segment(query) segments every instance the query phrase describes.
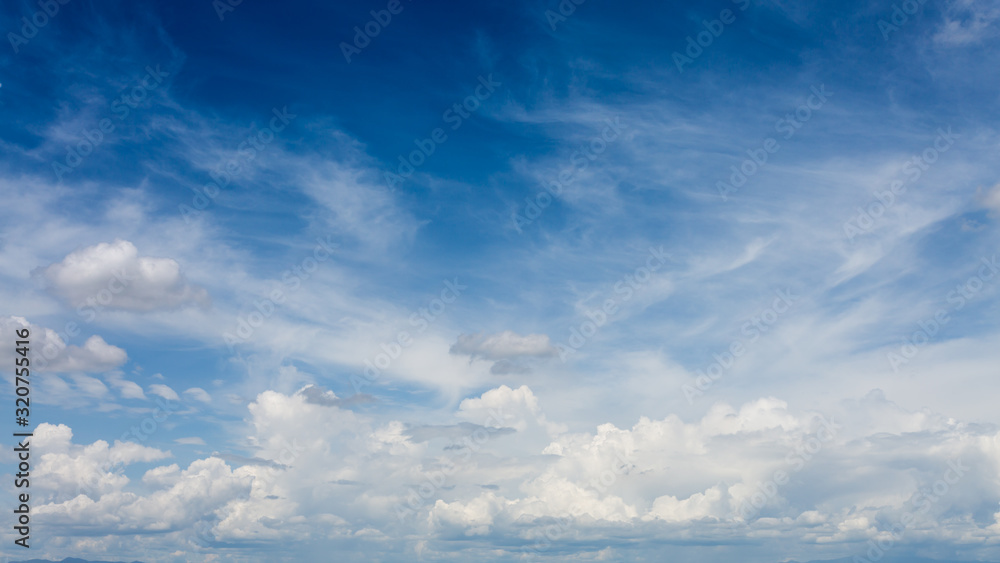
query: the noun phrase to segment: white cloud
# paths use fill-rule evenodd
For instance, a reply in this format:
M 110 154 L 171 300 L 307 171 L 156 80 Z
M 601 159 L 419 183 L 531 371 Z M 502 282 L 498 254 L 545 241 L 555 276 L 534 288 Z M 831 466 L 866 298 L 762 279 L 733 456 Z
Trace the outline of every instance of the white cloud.
M 457 341 L 450 349 L 451 353 L 493 360 L 498 360 L 522 357 L 544 357 L 557 355 L 558 351 L 551 343 L 549 337 L 543 334 L 531 334 L 522 336 L 508 330 L 500 333 L 491 335 L 481 334 L 465 334 L 459 335 Z
M 47 282 L 49 291 L 65 300 L 69 305 L 80 310 L 82 315 L 94 315 L 103 308 L 144 312 L 161 309 L 170 309 L 189 304 L 209 305 L 208 291 L 188 282 L 182 272 L 179 264 L 174 259 L 139 256 L 137 248 L 127 240 L 117 239 L 111 243 L 102 243 L 72 252 L 61 261 L 40 269 L 37 273 Z
M 188 528 L 223 507 L 235 497 L 246 494 L 250 489 L 252 478 L 244 472 L 234 471 L 219 458 L 194 460 L 187 469 L 179 470 L 176 465 L 156 470 L 145 480 L 147 484 L 170 485 L 143 496 L 121 491 L 129 481 L 123 477 L 110 484 L 115 490 L 101 495 L 95 500 L 86 495 L 80 495 L 64 502 L 53 502 L 39 506 L 36 512 L 54 525 L 71 525 L 78 528 L 118 532 L 161 532 Z
M 367 246 L 383 247 L 413 238 L 420 224 L 406 209 L 399 205 L 395 196 L 385 185 L 382 176 L 370 168 L 369 157 L 362 152 L 360 144 L 342 134 L 334 133 L 333 137 L 340 143 L 339 162 L 326 159 L 319 160 L 288 154 L 282 155 L 282 165 L 293 165 L 287 171 L 295 177 L 294 183 L 300 187 L 304 193 L 326 208 L 328 225 L 340 234 L 352 237 Z
M 1000 182 L 984 192 L 980 188 L 977 193 L 983 206 L 986 207 L 996 213 L 1000 213 Z
M 111 379 L 110 383 L 118 389 L 122 397 L 128 399 L 146 399 L 146 397 L 139 385 L 131 381 L 120 379 Z
M 165 459 L 168 453 L 130 443 L 74 445 L 69 427 L 42 424 L 36 432 L 40 460 L 38 480 L 55 495 L 37 510 L 66 533 L 160 535 L 182 543 L 192 536 L 236 545 L 308 540 L 318 534 L 330 541 L 376 541 L 416 534 L 435 544 L 459 537 L 503 550 L 489 541 L 491 536 L 518 537 L 532 546 L 543 530 L 556 531 L 550 547 L 583 534 L 592 540 L 611 542 L 625 533 L 641 538 L 653 533 L 667 541 L 688 541 L 694 532 L 705 541 L 724 540 L 734 534 L 796 542 L 807 536 L 811 545 L 836 544 L 849 553 L 880 533 L 876 522 L 891 521 L 924 501 L 930 506 L 921 516 L 919 536 L 986 542 L 1000 526 L 1000 478 L 1000 432 L 993 428 L 969 425 L 926 412 L 908 412 L 874 393 L 831 416 L 795 411 L 778 398 L 762 398 L 737 407 L 717 403 L 702 419 L 689 423 L 672 414 L 658 420 L 642 417 L 627 429 L 608 424 L 573 434 L 559 427 L 541 444 L 527 440 L 547 425 L 538 397 L 527 387 L 499 387 L 461 402 L 454 418 L 476 422 L 469 440 L 449 439 L 454 448 L 410 440 L 406 425 L 396 420 L 381 424 L 342 408 L 315 386 L 306 386 L 294 395 L 264 391 L 249 406 L 248 431 L 253 457 L 221 456 L 150 468 L 142 476 L 143 491 L 134 490 L 119 466 Z M 931 502 L 924 494 L 946 478 L 952 483 Z M 201 438 L 179 437 L 176 444 L 203 445 Z M 518 432 L 490 434 L 489 429 L 509 426 Z M 976 520 L 959 516 L 974 514 L 999 514 Z M 368 549 L 393 550 L 397 547 L 374 543 Z M 745 510 L 758 497 L 764 500 L 760 508 Z M 80 496 L 76 491 L 81 482 L 90 483 Z M 476 431 L 489 437 L 477 442 Z
M 81 346 L 67 345 L 56 331 L 32 324 L 22 317 L 0 317 L 0 328 L 6 334 L 14 334 L 14 330 L 27 328 L 30 332 L 30 339 L 32 351 L 33 369 L 40 372 L 77 372 L 96 373 L 109 371 L 125 363 L 128 354 L 122 349 L 109 344 L 97 335 L 90 336 Z M 9 347 L 0 348 L 0 360 L 9 365 L 13 365 L 15 350 Z
M 101 439 L 87 446 L 76 445 L 72 443 L 73 432 L 68 426 L 42 423 L 34 430 L 34 452 L 39 456 L 32 485 L 45 491 L 58 502 L 67 502 L 80 496 L 96 498 L 119 490 L 129 481 L 121 472 L 120 466 L 141 462 L 157 461 L 169 457 L 169 453 L 130 442 L 116 441 L 112 446 Z
M 211 403 L 211 396 L 203 389 L 197 387 L 193 387 L 188 389 L 183 392 L 185 395 L 190 397 L 195 400 L 206 404 Z
M 538 404 L 538 400 L 529 387 L 523 386 L 516 389 L 504 385 L 483 393 L 480 397 L 464 399 L 460 404 L 456 414 L 459 418 L 475 423 L 498 428 L 503 427 L 512 427 L 520 431 L 526 430 L 529 426 L 545 425 L 545 418 Z
M 520 374 L 531 372 L 530 368 L 524 363 L 524 359 L 550 357 L 558 355 L 558 350 L 550 341 L 549 336 L 542 334 L 521 335 L 508 330 L 495 334 L 461 334 L 450 348 L 450 354 L 468 356 L 472 359 L 482 359 L 494 361 L 489 372 L 495 375 Z
M 72 346 L 65 347 L 63 354 L 56 356 L 56 359 L 48 364 L 48 370 L 59 372 L 72 372 L 76 371 L 93 372 L 105 371 L 123 364 L 127 358 L 125 351 L 104 341 L 100 336 L 95 335 L 88 338 L 82 347 Z
M 174 443 L 185 445 L 198 445 L 205 446 L 206 442 L 202 438 L 198 437 L 183 437 L 181 438 L 176 438 Z
M 969 467 L 950 487 L 950 494 L 936 498 L 930 512 L 935 520 L 950 512 L 982 509 L 1000 501 L 1000 481 L 994 472 L 1000 464 L 997 447 L 1000 434 L 995 428 L 972 428 L 938 416 L 905 411 L 874 394 L 838 418 L 792 412 L 782 400 L 763 398 L 735 409 L 725 404 L 715 405 L 699 423 L 686 423 L 672 415 L 660 421 L 643 417 L 629 430 L 604 423 L 595 433 L 559 434 L 543 452 L 557 458 L 540 464 L 510 486 L 462 500 L 438 501 L 430 510 L 433 523 L 440 533 L 484 534 L 504 526 L 547 518 L 570 519 L 561 532 L 567 536 L 579 529 L 598 535 L 602 521 L 678 525 L 682 528 L 659 528 L 659 534 L 684 534 L 689 525 L 712 537 L 712 525 L 722 525 L 717 540 L 739 525 L 747 535 L 767 530 L 789 539 L 809 536 L 820 542 L 865 541 L 879 532 L 871 523 L 927 500 L 919 493 L 944 478 L 952 462 Z M 470 405 L 509 403 L 509 390 L 484 400 L 468 400 Z M 940 533 L 985 537 L 991 521 L 978 528 Z M 533 401 L 521 400 L 529 412 L 538 412 Z M 836 486 L 814 487 L 815 483 L 831 483 L 836 475 Z M 765 501 L 759 509 L 752 504 L 759 497 Z M 975 499 L 975 491 L 985 492 L 986 498 Z M 636 531 L 638 538 L 652 530 Z
M 179 396 L 173 389 L 166 385 L 162 384 L 151 384 L 148 391 L 152 394 L 157 395 L 165 399 L 173 401 L 179 401 Z
M 1000 18 L 1000 10 L 995 3 L 988 0 L 954 0 L 946 5 L 943 24 L 934 36 L 936 42 L 952 46 L 965 46 L 978 43 L 991 36 L 996 34 L 996 23 Z
M 695 521 L 704 518 L 710 518 L 721 519 L 725 517 L 727 510 L 724 501 L 725 491 L 719 486 L 708 488 L 705 492 L 696 493 L 683 500 L 678 500 L 674 495 L 664 495 L 656 498 L 649 512 L 643 519 L 657 519 L 667 522 Z
M 89 397 L 98 398 L 102 398 L 108 395 L 109 391 L 106 385 L 98 379 L 81 374 L 72 374 L 68 377 L 73 380 L 77 392 Z

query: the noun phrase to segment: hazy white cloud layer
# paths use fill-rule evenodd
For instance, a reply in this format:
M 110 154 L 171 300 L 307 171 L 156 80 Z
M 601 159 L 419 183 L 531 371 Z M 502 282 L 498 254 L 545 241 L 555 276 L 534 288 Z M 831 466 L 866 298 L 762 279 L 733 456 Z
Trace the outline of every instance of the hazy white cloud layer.
M 377 419 L 313 400 L 310 386 L 290 395 L 267 390 L 247 406 L 246 431 L 254 456 L 239 464 L 213 455 L 180 464 L 170 461 L 170 452 L 130 442 L 76 444 L 67 426 L 43 424 L 36 431 L 37 481 L 49 494 L 36 511 L 48 521 L 84 534 L 89 549 L 166 550 L 153 558 L 166 559 L 171 545 L 206 554 L 211 546 L 247 546 L 271 541 L 276 554 L 282 541 L 329 543 L 353 561 L 400 548 L 411 554 L 457 561 L 467 557 L 449 545 L 455 538 L 475 539 L 501 559 L 528 552 L 541 556 L 565 542 L 615 545 L 622 538 L 655 534 L 663 543 L 681 546 L 692 540 L 727 542 L 744 535 L 779 538 L 788 554 L 818 547 L 830 554 L 863 554 L 869 541 L 898 535 L 937 541 L 962 541 L 969 553 L 984 555 L 996 548 L 1000 521 L 1000 432 L 993 426 L 974 425 L 928 412 L 906 412 L 876 390 L 832 413 L 793 411 L 780 399 L 763 398 L 738 406 L 716 403 L 698 420 L 640 418 L 627 428 L 605 423 L 578 433 L 545 421 L 543 409 L 528 386 L 515 390 L 503 386 L 462 402 L 453 419 L 468 421 L 467 434 L 418 443 L 408 436 L 404 421 Z M 530 447 L 539 432 L 550 436 Z
M 1000 78 L 1000 7 L 988 0 L 821 2 L 726 0 L 720 3 L 478 2 L 453 4 L 309 2 L 296 6 L 221 0 L 190 5 L 151 0 L 108 6 L 54 1 L 0 5 L 7 40 L 0 103 L 0 187 L 7 212 L 0 224 L 0 365 L 10 426 L 20 378 L 30 377 L 32 550 L 9 550 L 18 533 L 6 518 L 0 557 L 161 562 L 364 561 L 664 561 L 696 563 L 1000 561 L 1000 321 Z M 9 439 L 0 450 L 5 470 L 0 507 L 15 506 L 17 456 Z M 30 332 L 30 351 L 17 352 L 18 331 Z

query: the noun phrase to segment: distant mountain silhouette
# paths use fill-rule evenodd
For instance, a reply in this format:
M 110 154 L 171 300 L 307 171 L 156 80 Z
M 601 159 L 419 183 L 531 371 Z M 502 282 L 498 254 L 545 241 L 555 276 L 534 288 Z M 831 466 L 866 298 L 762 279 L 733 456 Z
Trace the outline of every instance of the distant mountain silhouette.
M 125 563 L 120 561 L 94 561 L 77 558 L 66 558 L 60 561 L 56 561 L 37 559 L 15 561 L 11 561 L 11 563 Z M 144 563 L 140 561 L 134 561 L 130 563 Z
M 895 556 L 887 555 L 878 560 L 878 563 L 996 563 L 998 562 L 977 561 L 928 559 L 924 558 L 915 558 L 904 556 Z M 830 560 L 815 560 L 806 563 L 854 563 L 854 556 Z M 858 554 L 860 561 L 868 561 L 863 554 Z M 786 563 L 799 563 L 795 561 L 790 561 Z
M 878 561 L 878 563 L 1000 563 L 1000 562 L 953 560 L 943 560 L 919 558 L 914 558 L 902 556 L 885 556 Z M 61 561 L 56 561 L 37 559 L 14 561 L 10 563 L 125 563 L 120 561 L 94 561 L 77 558 L 66 558 Z M 830 560 L 814 560 L 805 563 L 854 563 L 854 558 L 852 556 Z M 129 563 L 144 563 L 140 561 L 133 561 Z M 800 563 L 796 561 L 789 561 L 785 563 Z M 864 555 L 859 555 L 862 559 L 864 562 Z

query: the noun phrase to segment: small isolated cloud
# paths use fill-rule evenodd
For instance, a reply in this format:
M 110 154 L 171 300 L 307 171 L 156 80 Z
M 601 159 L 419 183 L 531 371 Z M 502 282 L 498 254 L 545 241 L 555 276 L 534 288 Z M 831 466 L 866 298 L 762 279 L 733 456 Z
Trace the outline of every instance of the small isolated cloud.
M 92 377 L 80 374 L 75 374 L 68 376 L 73 382 L 75 391 L 83 396 L 90 397 L 98 399 L 106 397 L 109 393 L 108 387 L 100 380 Z
M 173 389 L 168 386 L 160 384 L 152 384 L 149 388 L 150 393 L 161 397 L 168 400 L 175 401 L 179 401 L 179 396 Z
M 103 308 L 143 312 L 164 309 L 170 309 L 190 304 L 209 305 L 209 297 L 205 289 L 189 283 L 181 272 L 179 263 L 172 259 L 139 256 L 137 248 L 129 241 L 118 239 L 111 243 L 102 243 L 72 252 L 61 261 L 34 272 L 46 281 L 49 291 L 75 308 L 89 306 L 94 309 Z
M 491 360 L 495 362 L 491 368 L 491 373 L 498 375 L 507 374 L 527 373 L 531 369 L 521 361 L 526 358 L 537 358 L 558 356 L 558 349 L 552 344 L 548 335 L 538 334 L 521 335 L 509 330 L 494 335 L 478 334 L 462 334 L 458 336 L 456 343 L 451 346 L 450 353 L 456 355 L 465 355 L 473 359 Z
M 354 404 L 360 404 L 373 402 L 374 398 L 370 395 L 366 394 L 356 394 L 350 397 L 344 398 L 339 398 L 331 391 L 323 389 L 310 383 L 296 393 L 303 397 L 307 403 L 325 406 L 347 407 Z
M 110 371 L 124 364 L 127 359 L 127 353 L 122 349 L 109 344 L 97 335 L 90 336 L 81 346 L 69 345 L 53 330 L 32 324 L 22 317 L 0 317 L 0 326 L 5 334 L 13 334 L 16 329 L 29 329 L 33 351 L 32 366 L 35 371 L 68 373 L 75 372 L 97 373 Z M 14 363 L 15 350 L 9 347 L 1 347 L 0 352 L 0 360 L 9 366 Z
M 147 399 L 141 387 L 134 382 L 119 378 L 110 378 L 109 383 L 114 387 L 118 389 L 121 396 L 126 399 Z
M 463 334 L 458 337 L 457 341 L 450 349 L 451 354 L 465 355 L 493 360 L 498 360 L 522 357 L 545 357 L 558 355 L 558 351 L 551 343 L 547 335 L 539 334 L 519 335 L 511 331 L 506 331 L 492 335 L 478 334 Z
M 211 396 L 203 389 L 197 387 L 193 387 L 188 389 L 183 392 L 185 396 L 187 396 L 194 400 L 201 402 L 206 404 L 211 402 Z
M 184 437 L 180 438 L 176 438 L 174 441 L 175 443 L 183 445 L 198 445 L 205 446 L 206 442 L 202 438 L 198 437 Z

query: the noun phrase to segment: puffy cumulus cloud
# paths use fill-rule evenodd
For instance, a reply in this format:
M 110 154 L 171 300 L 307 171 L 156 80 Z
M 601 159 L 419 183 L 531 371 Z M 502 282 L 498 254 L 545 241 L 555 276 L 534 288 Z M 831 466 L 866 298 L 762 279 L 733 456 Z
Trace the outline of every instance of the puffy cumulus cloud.
M 205 532 L 214 540 L 227 542 L 286 541 L 291 538 L 304 541 L 319 534 L 328 538 L 350 538 L 364 531 L 371 517 L 387 521 L 392 501 L 402 498 L 406 473 L 420 474 L 419 460 L 424 448 L 411 442 L 402 423 L 392 422 L 381 426 L 340 407 L 334 394 L 308 385 L 291 395 L 270 391 L 263 392 L 248 406 L 251 434 L 248 438 L 256 456 L 240 469 L 255 477 L 248 497 L 230 504 L 220 514 L 220 519 Z
M 490 372 L 496 375 L 525 373 L 531 370 L 522 361 L 526 358 L 544 358 L 558 355 L 558 350 L 550 341 L 549 335 L 540 334 L 520 335 L 509 330 L 496 334 L 460 334 L 450 349 L 451 354 L 468 356 L 472 359 L 482 359 L 494 361 Z
M 140 487 L 134 487 L 124 470 L 127 466 L 140 463 L 152 463 L 170 457 L 171 453 L 131 442 L 116 441 L 113 446 L 102 440 L 83 445 L 73 443 L 73 433 L 68 426 L 42 423 L 35 430 L 30 442 L 37 459 L 32 469 L 32 487 L 38 489 L 40 503 L 31 508 L 49 525 L 65 531 L 63 535 L 90 537 L 131 535 L 138 540 L 130 545 L 118 544 L 123 551 L 139 552 L 152 540 L 162 545 L 165 553 L 190 544 L 199 525 L 218 520 L 217 512 L 236 499 L 248 497 L 253 477 L 251 472 L 239 468 L 234 470 L 217 457 L 195 460 L 184 469 L 176 464 L 151 468 L 143 474 Z M 86 551 L 94 550 L 97 546 L 88 544 Z
M 780 399 L 763 398 L 738 407 L 716 404 L 700 421 L 689 423 L 671 415 L 661 420 L 641 418 L 631 429 L 602 424 L 592 433 L 561 433 L 543 451 L 544 457 L 519 476 L 471 499 L 439 500 L 429 509 L 431 520 L 441 534 L 468 535 L 520 533 L 524 538 L 526 522 L 537 530 L 556 522 L 567 540 L 582 529 L 590 537 L 607 527 L 629 523 L 639 538 L 646 532 L 681 540 L 693 532 L 718 541 L 736 535 L 749 538 L 766 536 L 815 543 L 865 542 L 886 532 L 881 523 L 919 521 L 919 533 L 947 541 L 968 536 L 985 549 L 1000 496 L 1000 458 L 997 454 L 998 429 L 966 425 L 933 413 L 905 411 L 875 392 L 833 416 L 791 411 Z M 973 524 L 972 514 L 991 515 Z M 523 400 L 529 413 L 533 401 Z
M 101 440 L 85 446 L 72 443 L 73 432 L 68 426 L 42 423 L 35 429 L 32 444 L 38 459 L 34 468 L 32 486 L 44 490 L 58 501 L 68 502 L 80 496 L 98 498 L 106 494 L 115 494 L 130 481 L 120 472 L 124 466 L 135 463 L 157 461 L 169 457 L 171 453 L 129 442 L 116 441 L 112 446 Z
M 743 405 L 738 411 L 728 404 L 718 403 L 712 406 L 702 421 L 702 425 L 706 430 L 720 435 L 742 433 L 748 433 L 777 428 L 786 431 L 793 431 L 800 430 L 805 422 L 789 412 L 787 403 L 774 397 L 766 397 Z
M 108 344 L 101 336 L 93 335 L 86 339 L 82 346 L 68 345 L 56 331 L 29 323 L 24 317 L 0 317 L 0 329 L 6 334 L 15 334 L 14 330 L 26 328 L 30 330 L 30 338 L 33 350 L 32 367 L 39 372 L 58 372 L 62 373 L 75 372 L 95 373 L 106 372 L 120 366 L 126 362 L 127 355 L 124 349 Z M 9 365 L 14 363 L 15 350 L 5 346 L 0 352 L 0 360 Z
M 191 462 L 187 469 L 177 464 L 151 468 L 142 476 L 143 495 L 136 491 L 118 465 L 109 464 L 108 446 L 100 442 L 85 446 L 72 445 L 69 428 L 48 429 L 47 448 L 63 453 L 64 480 L 49 479 L 68 494 L 39 508 L 39 512 L 68 534 L 133 534 L 140 539 L 155 531 L 159 539 L 171 537 L 185 550 L 220 543 L 257 549 L 264 542 L 306 541 L 317 537 L 355 541 L 382 541 L 398 523 L 394 507 L 404 504 L 409 491 L 439 474 L 441 456 L 429 455 L 427 445 L 412 441 L 403 422 L 391 421 L 380 425 L 341 407 L 337 395 L 309 384 L 291 395 L 270 391 L 259 394 L 248 406 L 247 439 L 253 457 L 222 454 Z M 111 448 L 126 462 L 159 460 L 169 454 L 150 449 L 132 452 L 135 445 L 126 443 Z M 78 474 L 95 483 L 84 496 L 76 493 L 77 483 L 69 479 Z M 55 470 L 46 456 L 45 479 Z M 194 440 L 180 438 L 177 443 L 191 444 Z M 87 461 L 88 472 L 76 467 Z
M 554 435 L 566 429 L 561 425 L 549 423 L 542 412 L 537 398 L 529 387 L 524 385 L 516 389 L 501 384 L 501 386 L 486 392 L 477 398 L 469 398 L 462 401 L 456 414 L 458 417 L 474 423 L 496 428 L 511 427 L 521 432 L 531 428 L 544 430 L 547 435 Z
M 40 426 L 45 445 L 41 482 L 69 491 L 39 509 L 64 533 L 129 533 L 145 538 L 155 530 L 189 548 L 286 546 L 290 541 L 303 548 L 323 537 L 326 546 L 367 551 L 393 561 L 419 546 L 423 555 L 462 561 L 487 552 L 493 560 L 512 556 L 524 546 L 556 554 L 586 541 L 628 550 L 628 542 L 656 537 L 668 543 L 746 541 L 766 547 L 778 539 L 785 546 L 836 546 L 840 553 L 864 553 L 866 542 L 884 536 L 895 522 L 912 523 L 896 541 L 961 541 L 969 549 L 987 550 L 1000 528 L 1000 433 L 996 428 L 966 424 L 929 412 L 908 412 L 876 392 L 827 414 L 797 411 L 777 398 L 763 398 L 738 406 L 716 404 L 699 420 L 639 418 L 630 428 L 607 424 L 574 433 L 547 422 L 539 399 L 529 387 L 499 387 L 461 401 L 451 424 L 432 427 L 378 420 L 343 408 L 335 394 L 309 384 L 293 394 L 265 391 L 249 404 L 246 425 L 250 457 L 219 454 L 184 465 L 172 464 L 146 469 L 139 494 L 116 465 L 101 471 L 101 464 L 117 459 L 119 464 L 161 460 L 166 453 L 132 444 L 73 446 L 68 427 Z M 96 474 L 92 493 L 77 495 L 79 475 Z
M 291 444 L 302 442 L 302 446 L 294 449 L 329 450 L 329 441 L 341 435 L 353 435 L 362 423 L 353 413 L 316 400 L 316 387 L 308 384 L 291 396 L 273 391 L 262 392 L 248 407 L 254 432 L 249 441 L 259 450 L 258 455 L 263 458 L 286 463 L 279 459 Z M 323 433 L 315 432 L 315 424 L 322 424 Z M 321 395 L 333 399 L 337 398 L 331 391 Z
M 77 527 L 85 526 L 119 533 L 133 531 L 158 532 L 192 528 L 195 524 L 223 508 L 234 499 L 248 494 L 253 478 L 245 472 L 232 470 L 225 462 L 217 458 L 194 460 L 187 469 L 181 470 L 176 465 L 156 469 L 144 483 L 148 485 L 164 487 L 145 496 L 119 489 L 113 492 L 102 494 L 95 500 L 83 494 L 61 503 L 50 503 L 38 507 L 37 513 L 53 524 L 68 524 Z M 119 481 L 116 485 L 127 484 Z
M 491 530 L 494 518 L 511 503 L 491 492 L 488 492 L 465 503 L 458 502 L 448 503 L 438 499 L 431 513 L 431 521 L 438 529 L 453 528 L 466 536 L 487 535 Z
M 716 486 L 708 489 L 702 493 L 695 493 L 686 499 L 680 500 L 672 495 L 663 495 L 655 499 L 645 519 L 656 519 L 668 522 L 696 521 L 705 518 L 721 519 L 726 516 L 724 498 L 726 494 L 723 488 Z
M 209 305 L 209 297 L 205 289 L 189 283 L 181 271 L 180 265 L 173 259 L 140 256 L 136 247 L 127 240 L 117 239 L 110 243 L 103 243 L 73 251 L 61 261 L 35 271 L 47 284 L 48 290 L 64 300 L 86 317 L 94 315 L 103 308 L 143 312 L 175 308 L 189 304 Z

